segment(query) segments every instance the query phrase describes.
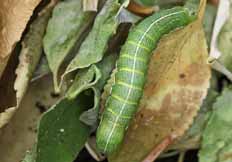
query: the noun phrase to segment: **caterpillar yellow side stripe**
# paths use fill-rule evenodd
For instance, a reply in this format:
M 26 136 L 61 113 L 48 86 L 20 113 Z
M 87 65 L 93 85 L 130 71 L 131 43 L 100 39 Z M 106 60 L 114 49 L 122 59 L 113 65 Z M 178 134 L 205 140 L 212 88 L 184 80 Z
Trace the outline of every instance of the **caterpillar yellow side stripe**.
M 137 105 L 137 102 L 133 102 L 133 101 L 126 100 L 123 98 L 117 95 L 113 94 L 110 96 L 124 103 L 132 105 Z
M 134 57 L 128 54 L 122 54 L 121 57 L 124 58 L 128 58 L 129 59 L 138 61 L 146 63 L 146 60 L 140 57 Z
M 135 70 L 128 68 L 124 67 L 126 68 L 122 67 L 124 68 L 120 68 L 119 71 L 124 71 L 132 73 L 135 73 L 141 75 L 145 75 L 143 71 L 136 70 L 134 69 Z
M 106 110 L 108 111 L 114 115 L 117 116 L 119 115 L 115 112 L 110 108 Z M 120 118 L 128 119 L 132 118 L 129 116 L 121 115 Z
M 145 50 L 149 52 L 151 50 L 149 48 L 141 44 L 137 43 L 133 41 L 128 41 L 128 43 L 136 46 Z
M 117 84 L 124 86 L 128 88 L 129 88 L 141 91 L 143 90 L 141 87 L 135 86 L 122 81 L 116 81 Z

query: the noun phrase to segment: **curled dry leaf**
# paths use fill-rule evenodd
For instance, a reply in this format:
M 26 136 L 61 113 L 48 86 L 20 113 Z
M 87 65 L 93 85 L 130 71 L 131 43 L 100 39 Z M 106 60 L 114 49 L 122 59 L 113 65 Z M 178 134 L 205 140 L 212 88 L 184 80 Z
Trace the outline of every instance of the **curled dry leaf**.
M 146 84 L 143 97 L 140 103 L 140 107 L 129 128 L 123 143 L 118 152 L 108 157 L 110 162 L 127 162 L 129 161 L 138 162 L 142 160 L 157 146 L 168 136 L 180 137 L 189 127 L 192 123 L 202 102 L 206 95 L 209 85 L 210 73 L 210 69 L 207 63 L 208 56 L 206 43 L 200 19 L 199 20 L 189 25 L 185 28 L 174 32 L 163 38 L 160 42 L 151 59 L 148 74 L 148 80 Z
M 27 89 L 28 84 L 37 65 L 39 60 L 42 53 L 42 40 L 48 20 L 53 7 L 55 4 L 56 0 L 52 0 L 50 4 L 44 9 L 40 12 L 38 16 L 32 23 L 28 32 L 22 41 L 22 49 L 20 53 L 19 60 L 19 64 L 16 70 L 17 77 L 16 78 L 14 85 L 14 89 L 16 90 L 16 103 L 9 102 L 10 105 L 5 104 L 5 105 L 1 104 L 0 107 L 5 109 L 5 111 L 1 113 L 0 114 L 0 128 L 8 122 L 13 115 L 15 111 L 18 107 Z M 10 90 L 13 86 L 13 84 L 12 86 L 8 86 Z M 1 96 L 7 98 L 4 94 L 0 94 L 4 96 Z M 4 108 L 11 106 L 13 106 L 7 109 Z M 15 81 L 13 77 L 12 82 Z M 11 98 L 14 98 L 15 96 L 11 96 Z M 4 83 L 9 84 L 7 81 Z M 14 70 L 14 68 L 11 69 Z
M 0 78 L 7 63 L 11 53 L 14 48 L 17 41 L 19 41 L 28 21 L 32 14 L 35 7 L 39 4 L 41 0 L 5 0 L 1 2 L 0 11 L 0 40 L 1 44 L 0 45 L 0 49 L 1 53 L 0 54 Z
M 142 6 L 138 4 L 133 1 L 130 1 L 129 5 L 128 6 L 128 10 L 137 14 L 148 15 L 152 14 L 154 12 L 159 10 L 159 7 L 157 6 L 153 6 L 145 7 L 147 6 Z
M 25 37 L 22 41 L 22 49 L 19 58 L 19 64 L 16 70 L 17 77 L 15 81 L 14 88 L 16 91 L 17 105 L 19 105 L 21 100 L 25 93 L 29 82 L 38 63 L 42 54 L 42 42 L 46 27 L 51 14 L 51 12 L 53 8 L 57 1 L 58 0 L 54 0 L 43 10 L 42 11 L 36 19 L 30 26 L 29 32 L 25 35 Z
M 24 156 L 27 150 L 31 149 L 36 141 L 36 137 L 37 133 L 36 131 L 37 127 L 37 123 L 43 111 L 47 109 L 57 101 L 60 98 L 58 97 L 55 98 L 51 96 L 51 92 L 53 92 L 53 81 L 51 76 L 45 77 L 32 83 L 28 88 L 27 93 L 23 99 L 21 105 L 15 114 L 7 125 L 0 130 L 0 162 L 19 162 Z

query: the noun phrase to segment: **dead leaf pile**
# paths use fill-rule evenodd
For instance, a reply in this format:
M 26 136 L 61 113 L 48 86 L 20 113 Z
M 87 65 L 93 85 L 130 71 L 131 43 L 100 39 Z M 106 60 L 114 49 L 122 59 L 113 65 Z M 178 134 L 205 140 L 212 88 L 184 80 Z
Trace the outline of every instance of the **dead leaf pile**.
M 39 13 L 38 17 L 34 20 L 30 26 L 29 30 L 26 34 L 22 41 L 22 49 L 20 53 L 18 69 L 17 67 L 16 72 L 17 76 L 15 81 L 14 69 L 15 70 L 14 65 L 8 68 L 9 70 L 3 78 L 2 78 L 0 87 L 1 91 L 0 101 L 2 101 L 0 104 L 0 128 L 6 124 L 10 119 L 13 115 L 20 104 L 21 100 L 25 93 L 28 85 L 33 73 L 34 72 L 39 60 L 42 53 L 42 40 L 49 17 L 53 7 L 55 4 L 55 0 L 53 0 L 50 4 Z M 19 2 L 17 3 L 15 2 L 18 6 L 20 10 L 26 10 L 20 6 L 24 4 Z M 25 26 L 21 30 L 22 33 L 26 25 L 26 24 L 31 15 L 28 15 L 28 19 L 25 19 Z M 8 35 L 3 36 L 8 39 L 12 38 Z M 20 25 L 11 24 L 10 27 L 14 26 L 15 27 Z M 4 27 L 7 29 L 8 25 L 4 23 Z M 19 31 L 14 28 L 8 28 L 12 30 L 17 31 Z M 8 14 L 9 20 L 11 16 L 16 16 Z M 31 14 L 32 14 L 34 8 L 31 8 Z M 13 6 L 13 0 L 12 3 L 7 5 Z M 34 3 L 31 2 L 27 4 L 33 5 Z M 19 38 L 22 36 L 20 32 Z M 15 43 L 19 40 L 15 40 L 14 44 Z M 8 48 L 9 52 L 13 49 L 9 49 Z M 15 94 L 14 88 L 16 91 L 16 97 Z M 22 12 L 26 15 L 25 11 Z M 16 64 L 17 60 L 13 63 Z M 4 45 L 5 49 L 7 46 Z M 21 5 L 17 4 L 20 3 Z M 9 95 L 9 97 L 6 96 Z

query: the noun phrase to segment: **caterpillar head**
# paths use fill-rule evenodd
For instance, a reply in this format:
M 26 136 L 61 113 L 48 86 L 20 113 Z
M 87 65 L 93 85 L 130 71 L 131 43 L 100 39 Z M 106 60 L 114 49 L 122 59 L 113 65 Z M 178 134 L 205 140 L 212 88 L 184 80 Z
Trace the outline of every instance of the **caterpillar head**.
M 197 19 L 197 14 L 195 10 L 192 10 L 188 8 L 184 8 L 184 9 L 186 12 L 187 13 L 189 22 L 191 22 Z

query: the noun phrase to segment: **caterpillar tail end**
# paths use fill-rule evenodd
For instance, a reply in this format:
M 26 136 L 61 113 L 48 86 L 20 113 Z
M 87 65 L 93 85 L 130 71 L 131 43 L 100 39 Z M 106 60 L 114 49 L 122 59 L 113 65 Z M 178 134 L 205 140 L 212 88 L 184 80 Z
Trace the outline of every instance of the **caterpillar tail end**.
M 121 130 L 123 129 L 112 130 L 114 129 L 113 124 L 110 130 L 109 127 L 109 123 L 105 122 L 101 122 L 97 130 L 96 139 L 97 149 L 101 152 L 108 155 L 114 153 L 118 149 L 121 144 L 123 140 L 124 135 L 124 131 Z

